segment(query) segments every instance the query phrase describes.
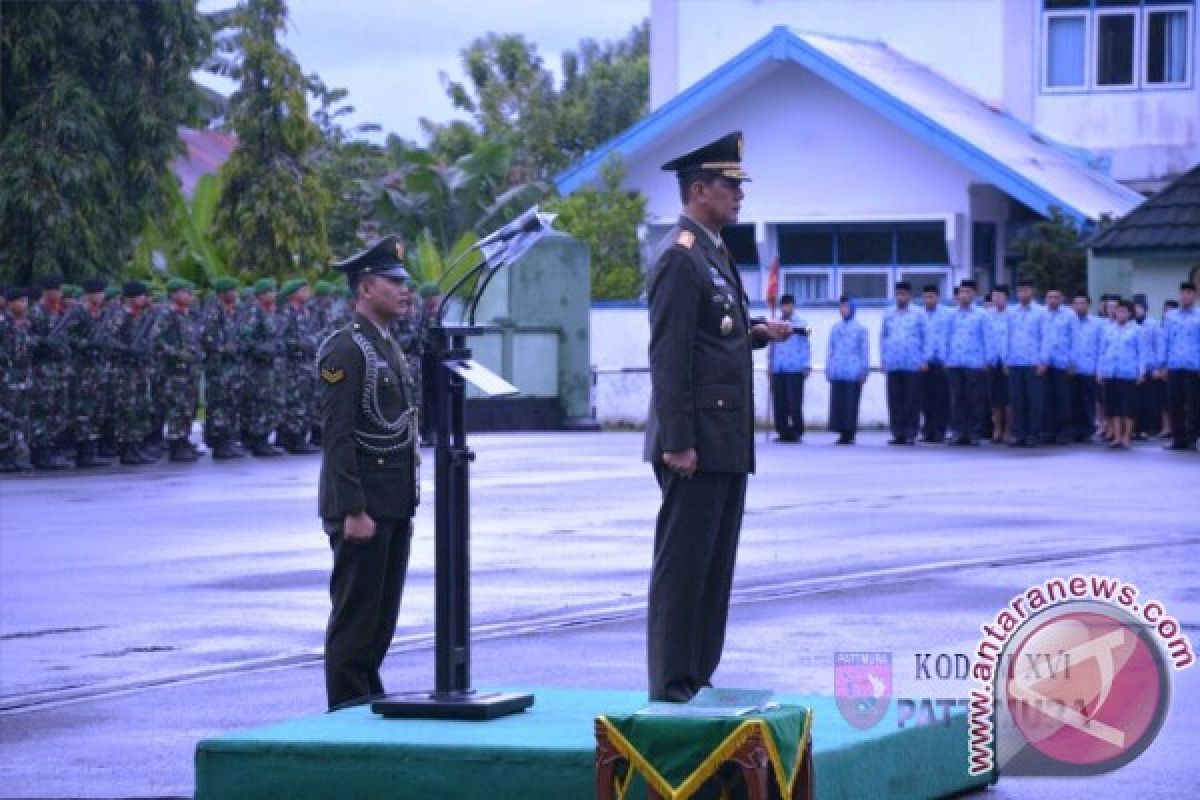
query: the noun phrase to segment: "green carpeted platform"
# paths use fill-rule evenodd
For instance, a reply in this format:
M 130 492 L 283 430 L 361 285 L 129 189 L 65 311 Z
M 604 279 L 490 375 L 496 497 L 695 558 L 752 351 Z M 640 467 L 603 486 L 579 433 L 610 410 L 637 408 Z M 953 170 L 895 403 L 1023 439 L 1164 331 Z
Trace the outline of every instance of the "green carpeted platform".
M 364 707 L 308 717 L 201 741 L 196 748 L 196 800 L 375 800 L 405 798 L 441 798 L 495 800 L 557 800 L 593 797 L 594 719 L 598 714 L 627 713 L 645 705 L 644 692 L 538 689 L 534 707 L 527 712 L 488 722 L 385 720 Z M 870 731 L 860 732 L 846 724 L 831 697 L 782 696 L 779 701 L 812 707 L 817 796 L 822 800 L 838 798 L 909 798 L 942 797 L 987 784 L 966 774 L 966 717 L 961 711 L 946 725 L 898 729 L 894 710 Z

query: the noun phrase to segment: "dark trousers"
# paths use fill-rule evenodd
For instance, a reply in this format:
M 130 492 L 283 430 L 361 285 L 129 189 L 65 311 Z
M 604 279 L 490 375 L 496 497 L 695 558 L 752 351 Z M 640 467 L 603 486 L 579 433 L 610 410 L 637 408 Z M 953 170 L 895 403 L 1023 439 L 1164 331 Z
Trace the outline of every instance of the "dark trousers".
M 981 435 L 983 427 L 983 417 L 990 405 L 987 398 L 986 371 L 979 369 L 953 367 L 948 370 L 952 415 L 952 426 L 958 440 L 977 441 Z
M 696 473 L 688 479 L 661 465 L 654 465 L 655 474 L 663 496 L 657 520 L 653 565 L 648 596 L 648 639 L 647 644 L 650 700 L 660 701 L 685 701 L 709 684 L 721 658 L 747 481 L 746 473 Z
M 1009 366 L 1010 398 L 1012 406 L 1012 434 L 1015 441 L 1030 442 L 1036 440 L 1040 434 L 1042 426 L 1042 412 L 1043 400 L 1042 379 L 1037 373 L 1036 368 L 1031 366 Z
M 411 519 L 399 520 L 377 520 L 374 538 L 364 542 L 346 541 L 338 529 L 329 535 L 334 561 L 330 582 L 331 610 L 325 637 L 325 673 L 328 702 L 330 709 L 384 693 L 379 671 L 394 634 L 408 562 L 412 531 Z
M 943 365 L 931 363 L 926 371 L 921 373 L 921 412 L 923 417 L 922 434 L 927 440 L 940 441 L 945 438 L 949 411 L 949 388 L 947 372 Z
M 806 375 L 802 373 L 772 373 L 771 378 L 771 388 L 775 429 L 781 439 L 790 439 L 802 437 L 805 429 L 803 412 L 804 390 Z
M 1056 441 L 1065 442 L 1069 437 L 1071 415 L 1071 403 L 1068 372 L 1063 369 L 1049 367 L 1042 379 L 1043 407 L 1041 433 L 1043 441 L 1052 442 Z
M 1135 423 L 1135 433 L 1151 435 L 1156 435 L 1162 432 L 1162 413 L 1166 406 L 1166 382 L 1148 374 L 1146 379 L 1135 388 L 1135 404 L 1136 408 Z
M 1168 399 L 1173 441 L 1176 447 L 1191 447 L 1195 445 L 1200 434 L 1200 370 L 1168 370 Z
M 893 439 L 898 440 L 913 440 L 917 436 L 921 404 L 921 373 L 916 371 L 897 371 L 887 371 L 887 399 L 890 427 Z
M 851 438 L 855 436 L 857 431 L 862 384 L 857 381 L 830 380 L 830 407 L 828 428 L 832 431 Z
M 1097 396 L 1097 384 L 1094 376 L 1075 374 L 1070 376 L 1069 383 L 1071 407 L 1070 426 L 1070 434 L 1072 439 L 1077 442 L 1084 442 L 1096 432 L 1095 415 Z

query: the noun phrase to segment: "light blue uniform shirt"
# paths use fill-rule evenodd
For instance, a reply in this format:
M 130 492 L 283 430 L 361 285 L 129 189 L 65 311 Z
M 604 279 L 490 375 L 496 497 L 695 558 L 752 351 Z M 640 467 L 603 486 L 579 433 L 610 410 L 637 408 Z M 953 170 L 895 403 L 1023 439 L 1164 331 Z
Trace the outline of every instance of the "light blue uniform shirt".
M 1170 310 L 1164 322 L 1158 360 L 1171 370 L 1200 370 L 1200 311 L 1195 306 L 1187 310 L 1182 308 Z
M 769 346 L 769 358 L 770 370 L 772 374 L 794 374 L 808 372 L 811 368 L 811 350 L 810 337 L 794 334 L 782 342 L 772 342 Z M 807 323 L 803 320 L 799 320 L 793 317 L 787 321 L 797 328 L 806 327 Z
M 1098 377 L 1106 379 L 1126 379 L 1135 380 L 1142 375 L 1145 368 L 1145 359 L 1142 350 L 1142 338 L 1138 325 L 1131 321 L 1123 325 L 1114 324 L 1107 329 L 1098 367 Z
M 1154 370 L 1163 366 L 1160 356 L 1162 351 L 1162 341 L 1163 332 L 1161 322 L 1148 316 L 1138 325 L 1142 339 L 1142 348 L 1147 370 Z
M 946 326 L 945 362 L 947 367 L 959 368 L 984 369 L 991 360 L 990 330 L 986 314 L 983 310 L 973 307 L 957 308 L 949 314 Z
M 1007 306 L 1004 310 L 992 309 L 986 312 L 989 329 L 989 343 L 991 355 L 990 365 L 1003 365 L 1006 361 L 1008 338 L 1009 314 Z
M 1105 321 L 1095 316 L 1089 315 L 1081 319 L 1073 312 L 1072 317 L 1073 328 L 1070 366 L 1079 374 L 1094 377 L 1097 372 L 1098 362 L 1105 332 L 1107 327 Z
M 826 376 L 828 380 L 859 381 L 863 380 L 869 372 L 869 339 L 867 329 L 854 319 L 838 321 L 830 331 L 826 362 Z
M 927 346 L 926 361 L 933 363 L 945 363 L 945 348 L 946 323 L 953 310 L 939 304 L 932 312 L 923 308 L 927 322 Z
M 1074 327 L 1072 323 L 1075 313 L 1065 307 L 1061 306 L 1053 311 L 1046 309 L 1044 313 L 1044 320 L 1042 336 L 1042 363 L 1049 367 L 1066 370 L 1070 365 L 1071 351 L 1071 339 Z
M 895 307 L 887 311 L 882 322 L 880 343 L 881 363 L 884 371 L 919 371 L 927 360 L 929 350 L 928 335 L 928 325 L 926 314 L 910 305 L 904 309 Z
M 1031 302 L 1028 306 L 1017 305 L 1008 307 L 1009 331 L 1008 342 L 1005 356 L 1007 365 L 1011 367 L 1031 367 L 1043 364 L 1042 340 L 1045 321 L 1045 311 L 1040 305 Z

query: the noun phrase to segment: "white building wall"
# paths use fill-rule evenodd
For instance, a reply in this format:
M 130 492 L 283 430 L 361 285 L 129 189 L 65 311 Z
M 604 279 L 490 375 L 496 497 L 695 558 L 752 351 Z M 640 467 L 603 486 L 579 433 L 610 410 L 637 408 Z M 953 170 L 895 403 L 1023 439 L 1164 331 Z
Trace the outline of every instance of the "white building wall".
M 910 58 L 932 68 L 961 85 L 997 103 L 1004 99 L 1004 42 L 1002 36 L 1005 3 L 1027 4 L 1033 0 L 653 0 L 651 7 L 651 31 L 662 26 L 663 39 L 652 39 L 652 108 L 656 108 L 715 69 L 779 24 L 806 31 L 883 41 Z

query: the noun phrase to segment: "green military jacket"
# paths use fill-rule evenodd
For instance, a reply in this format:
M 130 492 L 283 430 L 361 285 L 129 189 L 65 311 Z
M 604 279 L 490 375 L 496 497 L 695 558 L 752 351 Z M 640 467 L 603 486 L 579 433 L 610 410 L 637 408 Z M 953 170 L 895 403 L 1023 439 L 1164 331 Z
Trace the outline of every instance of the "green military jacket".
M 395 342 L 386 340 L 374 323 L 357 313 L 351 322 L 327 338 L 319 347 L 318 358 L 323 456 L 319 483 L 318 512 L 328 528 L 342 524 L 345 516 L 365 511 L 374 519 L 411 519 L 419 499 L 417 487 L 416 412 L 411 402 L 410 380 L 405 359 Z
M 645 442 L 645 459 L 660 464 L 664 453 L 697 450 L 699 472 L 746 473 L 755 471 L 752 350 L 767 343 L 753 334 L 747 299 L 736 265 L 718 249 L 707 232 L 685 216 L 664 238 L 665 246 L 647 280 L 650 330 L 649 358 L 652 387 Z

